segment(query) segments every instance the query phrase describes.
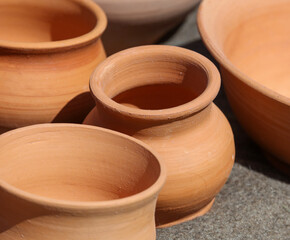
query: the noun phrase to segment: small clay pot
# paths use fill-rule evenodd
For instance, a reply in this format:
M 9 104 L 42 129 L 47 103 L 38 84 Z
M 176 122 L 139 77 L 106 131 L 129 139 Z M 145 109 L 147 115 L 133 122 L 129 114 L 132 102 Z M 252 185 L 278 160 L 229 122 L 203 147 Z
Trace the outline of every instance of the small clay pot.
M 290 33 L 289 29 L 290 17 L 290 0 L 222 0 L 216 1 L 204 0 L 200 7 L 198 15 L 198 26 L 205 45 L 220 64 L 225 90 L 229 101 L 238 119 L 247 132 L 262 148 L 277 166 L 284 166 L 280 168 L 290 170 L 290 150 L 289 146 L 290 140 L 290 70 L 289 66 L 290 60 Z
M 92 0 L 70 0 L 1 0 L 0 5 L 0 133 L 15 128 L 39 123 L 58 122 L 81 122 L 94 105 L 89 93 L 89 77 L 94 69 L 106 56 L 100 38 L 106 27 L 107 22 L 105 14 Z
M 201 55 L 192 51 L 177 47 L 167 46 L 148 46 L 134 48 L 115 54 L 99 65 L 90 80 L 90 87 L 96 102 L 96 109 L 86 118 L 85 123 L 104 127 L 122 132 L 141 140 L 150 145 L 161 155 L 168 169 L 168 179 L 158 199 L 156 218 L 158 227 L 166 227 L 183 222 L 204 214 L 210 209 L 216 195 L 221 189 L 229 176 L 234 163 L 235 153 L 233 134 L 230 125 L 225 117 L 212 101 L 216 96 L 220 87 L 220 75 L 215 66 L 207 59 Z
M 16 239 L 45 240 L 86 240 L 90 239 L 123 240 L 156 240 L 154 214 L 158 194 L 165 182 L 165 173 L 164 166 L 153 151 L 140 141 L 119 133 L 95 127 L 73 124 L 42 124 L 18 129 L 0 135 L 0 240 Z
M 93 0 L 97 3 L 104 9 L 108 17 L 109 23 L 108 28 L 104 34 L 104 43 L 106 51 L 109 55 L 125 49 L 131 47 L 155 43 L 168 32 L 182 22 L 187 15 L 197 4 L 200 0 Z

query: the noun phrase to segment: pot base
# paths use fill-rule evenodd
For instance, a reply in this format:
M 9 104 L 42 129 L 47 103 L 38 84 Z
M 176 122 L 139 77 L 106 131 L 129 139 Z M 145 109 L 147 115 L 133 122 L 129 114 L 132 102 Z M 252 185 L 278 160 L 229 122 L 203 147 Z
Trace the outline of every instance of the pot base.
M 172 227 L 172 226 L 180 224 L 194 219 L 200 217 L 204 215 L 208 212 L 209 212 L 212 207 L 215 200 L 215 197 L 211 202 L 201 209 L 196 212 L 195 212 L 180 219 L 170 222 L 159 225 L 156 226 L 157 229 Z
M 264 152 L 265 155 L 267 159 L 267 161 L 277 169 L 288 176 L 290 176 L 290 165 L 282 161 L 270 154 L 266 152 Z

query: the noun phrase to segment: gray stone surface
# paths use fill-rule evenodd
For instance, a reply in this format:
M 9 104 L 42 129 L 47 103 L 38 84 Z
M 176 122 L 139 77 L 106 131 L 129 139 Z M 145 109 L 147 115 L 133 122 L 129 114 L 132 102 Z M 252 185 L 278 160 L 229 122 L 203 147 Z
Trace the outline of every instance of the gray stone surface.
M 259 240 L 290 240 L 290 180 L 271 166 L 266 160 L 258 146 L 253 143 L 238 123 L 229 106 L 223 91 L 222 88 L 215 102 L 225 114 L 230 122 L 234 132 L 236 145 L 236 162 L 230 177 L 228 181 L 218 196 L 211 211 L 204 216 L 186 223 L 169 228 L 157 230 L 157 240 L 211 240 L 215 239 L 244 240 L 248 239 Z M 213 60 L 202 43 L 196 27 L 196 9 L 177 30 L 174 34 L 169 37 L 162 44 L 178 45 L 198 52 Z

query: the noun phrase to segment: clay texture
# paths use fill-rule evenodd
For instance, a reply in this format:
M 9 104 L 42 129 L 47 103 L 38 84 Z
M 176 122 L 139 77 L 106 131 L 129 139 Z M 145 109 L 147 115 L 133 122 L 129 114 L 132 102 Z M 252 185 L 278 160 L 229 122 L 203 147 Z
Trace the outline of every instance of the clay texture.
M 0 135 L 0 240 L 16 239 L 43 240 L 62 240 L 66 239 L 75 240 L 101 239 L 112 240 L 152 240 L 156 239 L 154 213 L 158 194 L 165 182 L 165 172 L 164 165 L 153 151 L 140 141 L 122 134 L 108 130 L 90 126 L 71 124 L 42 124 L 18 129 Z
M 155 43 L 165 34 L 180 23 L 200 0 L 118 0 L 93 0 L 97 3 L 105 10 L 109 20 L 108 28 L 104 35 L 104 43 L 106 51 L 110 55 L 124 49 L 131 47 Z
M 186 221 L 201 215 L 209 210 L 216 195 L 225 183 L 231 171 L 235 156 L 234 140 L 231 128 L 227 120 L 219 109 L 212 102 L 220 88 L 220 77 L 218 71 L 212 63 L 200 54 L 181 48 L 169 46 L 147 46 L 145 47 L 138 47 L 123 51 L 112 56 L 99 65 L 90 80 L 90 87 L 96 102 L 96 107 L 85 120 L 86 124 L 96 125 L 122 132 L 141 140 L 150 145 L 160 154 L 166 164 L 168 172 L 168 179 L 159 197 L 157 206 L 156 219 L 158 227 L 165 227 Z
M 0 133 L 15 128 L 39 123 L 56 122 L 81 122 L 94 105 L 90 96 L 88 82 L 93 69 L 106 57 L 100 37 L 105 29 L 107 22 L 105 14 L 93 1 L 69 0 L 22 0 L 2 0 L 0 4 Z
M 290 154 L 289 144 L 290 140 L 290 83 L 289 79 L 290 71 L 289 65 L 290 59 L 290 33 L 289 29 L 290 19 L 290 2 L 286 0 L 240 0 L 236 1 L 226 0 L 217 1 L 205 0 L 200 7 L 198 17 L 199 29 L 204 42 L 210 51 L 220 64 L 225 90 L 230 103 L 238 119 L 250 136 L 258 143 L 277 166 L 285 164 L 289 172 Z

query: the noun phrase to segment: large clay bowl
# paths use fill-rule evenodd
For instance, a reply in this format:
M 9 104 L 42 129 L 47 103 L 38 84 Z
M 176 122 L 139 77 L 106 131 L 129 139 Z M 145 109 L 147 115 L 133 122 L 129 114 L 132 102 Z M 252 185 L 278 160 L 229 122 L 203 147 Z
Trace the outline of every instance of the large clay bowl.
M 199 1 L 200 0 L 122 0 L 93 0 L 97 3 L 104 9 L 108 17 L 109 21 L 108 29 L 106 31 L 104 35 L 104 43 L 107 53 L 110 55 L 124 49 L 131 47 L 155 43 L 165 34 L 181 22 Z
M 93 1 L 71 0 L 1 0 L 0 5 L 0 132 L 10 129 L 16 128 L 39 123 L 58 122 L 81 122 L 92 105 L 88 87 L 89 77 L 93 70 L 106 56 L 100 38 L 106 27 L 107 22 L 105 14 Z
M 74 124 L 41 124 L 17 129 L 0 135 L 0 240 L 16 239 L 47 240 L 86 240 L 90 239 L 123 240 L 156 240 L 154 215 L 157 197 L 165 181 L 165 173 L 164 166 L 155 153 L 147 146 L 141 142 L 125 135 L 100 128 Z
M 198 15 L 198 25 L 203 40 L 209 50 L 219 62 L 225 89 L 228 99 L 238 119 L 248 133 L 264 150 L 271 159 L 276 158 L 275 162 L 276 166 L 283 163 L 290 164 L 290 66 L 290 0 L 284 0 L 222 0 L 216 1 L 204 0 L 200 7 Z

